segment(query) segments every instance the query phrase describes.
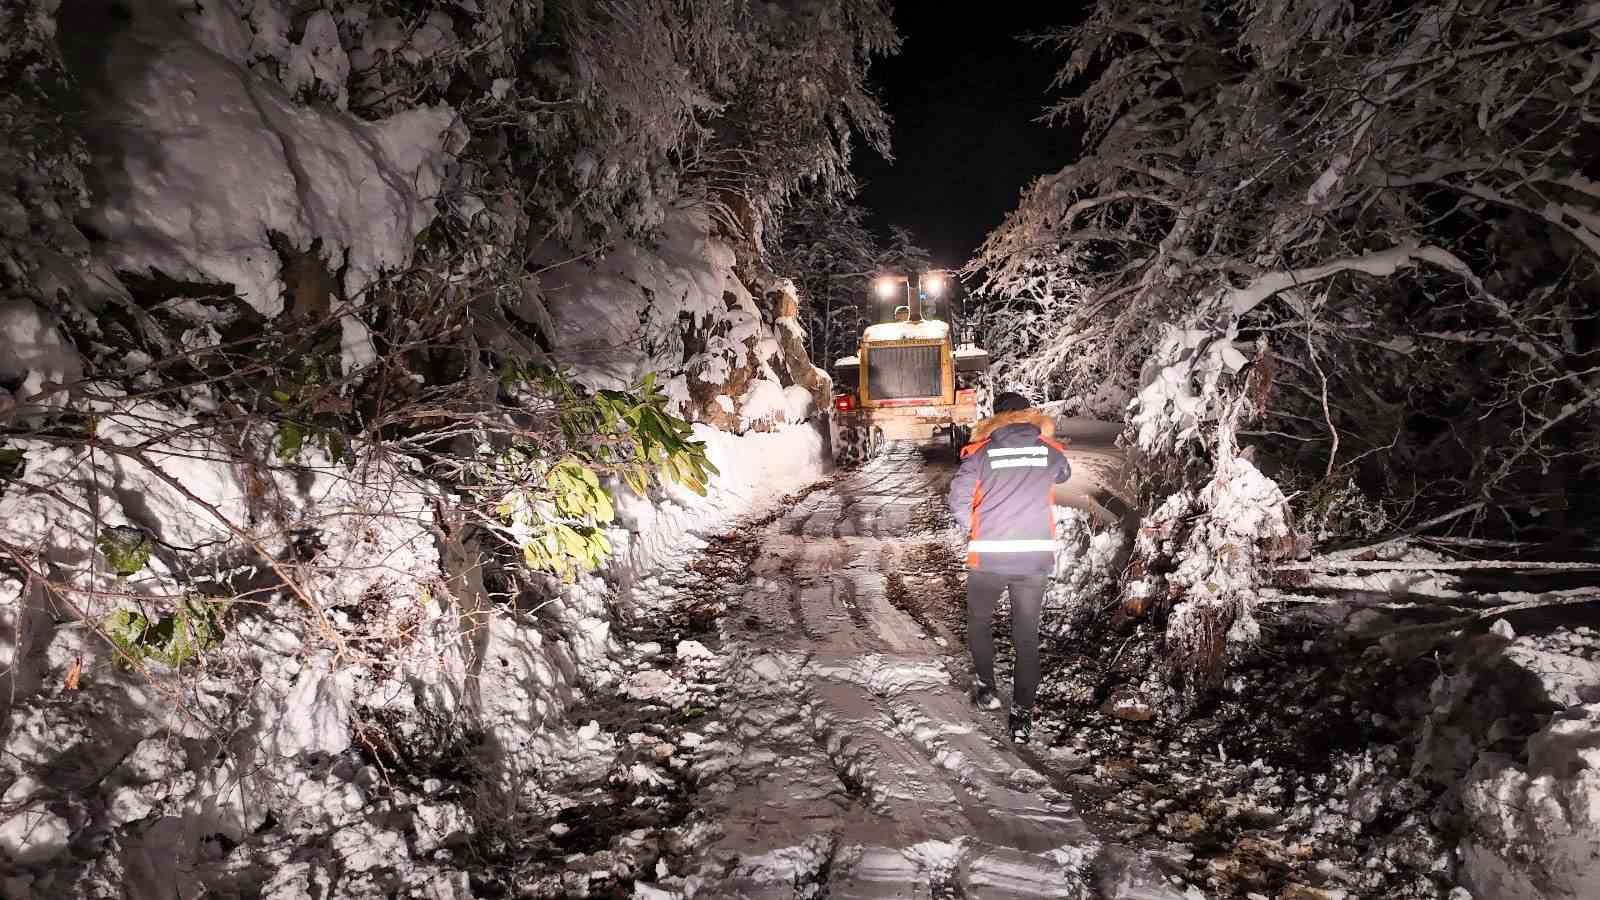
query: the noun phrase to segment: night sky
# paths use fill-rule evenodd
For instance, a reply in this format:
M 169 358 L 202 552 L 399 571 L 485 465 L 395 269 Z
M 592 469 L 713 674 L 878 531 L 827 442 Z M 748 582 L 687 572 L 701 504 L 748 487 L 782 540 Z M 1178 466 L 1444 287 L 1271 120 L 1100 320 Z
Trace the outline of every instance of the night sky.
M 1024 44 L 1016 36 L 1072 21 L 1077 15 L 1077 3 L 1038 3 L 997 0 L 974 14 L 974 7 L 921 0 L 899 0 L 894 14 L 905 42 L 901 54 L 873 64 L 873 81 L 894 121 L 892 165 L 868 149 L 857 149 L 854 169 L 865 185 L 858 200 L 873 213 L 872 223 L 881 229 L 893 223 L 909 228 L 942 267 L 964 265 L 985 237 L 1017 203 L 1019 192 L 1031 179 L 1064 166 L 1076 150 L 1075 137 L 1065 128 L 1048 127 L 1035 121 L 1050 98 L 1049 86 L 1060 60 L 1054 53 Z

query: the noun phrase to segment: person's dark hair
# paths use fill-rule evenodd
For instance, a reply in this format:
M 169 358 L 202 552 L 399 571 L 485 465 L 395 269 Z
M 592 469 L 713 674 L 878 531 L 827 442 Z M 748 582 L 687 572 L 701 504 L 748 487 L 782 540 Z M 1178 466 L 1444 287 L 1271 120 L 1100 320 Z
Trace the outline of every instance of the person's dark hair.
M 998 414 L 1008 412 L 1024 410 L 1031 407 L 1031 403 L 1021 394 L 1014 392 L 1004 392 L 996 397 L 994 403 L 994 412 Z

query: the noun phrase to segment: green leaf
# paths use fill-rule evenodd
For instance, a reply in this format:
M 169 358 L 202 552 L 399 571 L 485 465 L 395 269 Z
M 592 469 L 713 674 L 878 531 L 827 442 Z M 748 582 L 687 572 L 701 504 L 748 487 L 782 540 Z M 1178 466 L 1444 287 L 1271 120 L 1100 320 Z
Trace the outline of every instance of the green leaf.
M 150 537 L 138 528 L 120 526 L 105 529 L 97 538 L 96 545 L 114 572 L 119 576 L 125 577 L 133 575 L 145 567 L 152 553 L 154 544 Z
M 102 628 L 110 639 L 128 655 L 138 660 L 154 660 L 175 668 L 181 667 L 221 640 L 222 630 L 219 611 L 226 608 L 217 603 L 194 597 L 186 597 L 174 612 L 152 623 L 143 615 L 132 610 L 120 609 L 113 612 L 102 621 Z
M 0 477 L 13 477 L 21 472 L 25 456 L 22 450 L 15 448 L 0 447 Z
M 305 435 L 301 427 L 293 422 L 285 422 L 280 425 L 277 447 L 277 455 L 282 462 L 291 462 L 297 459 L 304 443 Z
M 319 431 L 318 439 L 332 461 L 348 463 L 353 462 L 353 455 L 350 451 L 348 441 L 344 435 L 336 431 L 328 430 Z
M 145 616 L 135 611 L 126 609 L 116 609 L 102 621 L 102 627 L 108 637 L 121 649 L 130 655 L 139 656 L 138 648 L 151 624 Z
M 599 568 L 614 550 L 603 529 L 617 517 L 616 501 L 602 480 L 612 474 L 637 495 L 647 496 L 652 480 L 673 481 L 704 495 L 709 477 L 717 473 L 702 442 L 690 440 L 694 425 L 667 412 L 668 397 L 661 391 L 658 374 L 648 372 L 629 390 L 585 391 L 553 370 L 540 369 L 536 374 L 538 386 L 555 405 L 555 419 L 568 451 L 551 464 L 530 470 L 514 464 L 514 454 L 499 456 L 487 471 L 513 492 L 526 492 L 526 502 L 512 506 L 508 498 L 497 507 L 500 516 L 531 528 L 522 548 L 524 561 L 529 567 L 555 573 L 569 580 L 579 571 Z M 531 458 L 536 459 L 543 454 L 530 448 Z

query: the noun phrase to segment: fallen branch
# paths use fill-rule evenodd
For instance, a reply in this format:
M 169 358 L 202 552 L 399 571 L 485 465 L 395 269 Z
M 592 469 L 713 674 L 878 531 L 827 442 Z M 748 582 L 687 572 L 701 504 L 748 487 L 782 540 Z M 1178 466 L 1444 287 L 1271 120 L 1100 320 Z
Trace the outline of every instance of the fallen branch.
M 1600 563 L 1576 562 L 1501 560 L 1446 561 L 1442 562 L 1337 560 L 1324 558 L 1308 561 L 1278 564 L 1275 568 L 1280 571 L 1292 570 L 1305 571 L 1346 570 L 1375 571 L 1463 571 L 1486 570 L 1585 571 L 1600 571 Z
M 1442 643 L 1452 640 L 1463 630 L 1489 620 L 1502 618 L 1511 613 L 1536 609 L 1569 607 L 1600 602 L 1600 591 L 1583 589 L 1576 591 L 1539 595 L 1533 599 L 1497 606 L 1441 622 L 1400 628 L 1381 636 L 1376 642 L 1391 659 L 1400 660 L 1415 658 L 1431 652 Z
M 1445 595 L 1422 594 L 1406 591 L 1392 592 L 1387 600 L 1369 599 L 1378 592 L 1346 591 L 1334 591 L 1327 594 L 1314 594 L 1267 588 L 1259 591 L 1256 597 L 1257 603 L 1278 604 L 1296 604 L 1334 606 L 1345 605 L 1361 608 L 1424 611 L 1432 610 L 1447 611 L 1457 610 L 1466 613 L 1503 611 L 1527 600 L 1502 600 L 1497 593 L 1453 593 Z M 1541 598 L 1562 598 L 1561 591 L 1531 596 Z M 1530 596 L 1517 592 L 1518 597 Z
M 1505 549 L 1518 549 L 1536 546 L 1536 542 L 1499 539 L 1460 537 L 1442 537 L 1426 536 L 1417 538 L 1419 543 L 1467 547 Z
M 1556 594 L 1539 595 L 1534 599 L 1510 603 L 1481 611 L 1457 620 L 1458 624 L 1500 617 L 1508 613 L 1535 609 L 1573 606 L 1600 602 L 1600 591 L 1587 590 L 1578 592 L 1560 592 Z
M 1317 596 L 1284 592 L 1269 589 L 1260 591 L 1255 599 L 1258 604 L 1287 604 L 1291 603 L 1308 605 L 1339 606 L 1346 605 L 1365 609 L 1370 608 L 1404 610 L 1439 608 L 1456 608 L 1448 603 L 1431 604 L 1418 602 L 1371 601 L 1348 597 L 1334 596 Z
M 1487 505 L 1485 501 L 1477 501 L 1429 519 L 1416 525 L 1404 532 L 1376 542 L 1340 550 L 1334 552 L 1341 555 L 1350 555 L 1369 551 L 1399 543 L 1418 536 L 1427 529 L 1436 526 L 1482 509 Z

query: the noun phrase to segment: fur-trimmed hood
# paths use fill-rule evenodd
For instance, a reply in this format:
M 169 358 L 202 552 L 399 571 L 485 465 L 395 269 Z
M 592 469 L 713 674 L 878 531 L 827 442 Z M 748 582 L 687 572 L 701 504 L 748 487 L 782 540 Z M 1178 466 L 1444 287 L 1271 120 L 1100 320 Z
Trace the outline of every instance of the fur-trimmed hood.
M 1037 426 L 1043 438 L 1053 438 L 1056 423 L 1053 417 L 1037 409 L 1031 408 L 996 414 L 975 424 L 970 441 L 979 442 L 990 438 L 995 431 L 1010 425 L 1025 424 Z

